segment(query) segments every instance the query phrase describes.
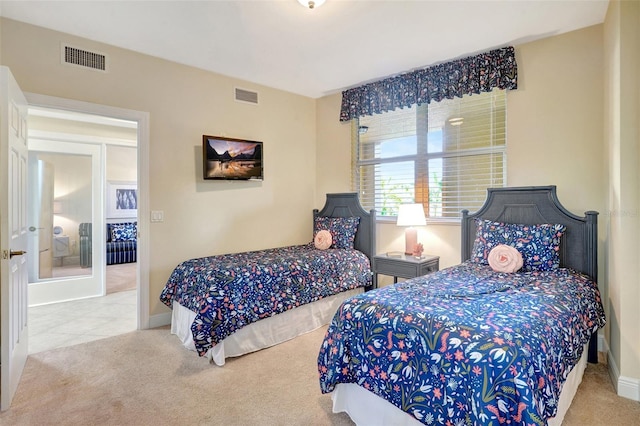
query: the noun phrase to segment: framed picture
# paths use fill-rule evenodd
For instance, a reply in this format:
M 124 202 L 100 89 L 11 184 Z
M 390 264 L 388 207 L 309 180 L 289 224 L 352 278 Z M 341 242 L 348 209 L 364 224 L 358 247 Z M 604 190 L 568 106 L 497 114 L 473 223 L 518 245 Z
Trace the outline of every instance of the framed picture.
M 107 218 L 137 218 L 137 205 L 138 201 L 137 192 L 137 184 L 134 182 L 108 182 L 107 189 Z
M 224 180 L 263 180 L 263 142 L 256 141 L 217 136 L 213 136 L 203 135 L 203 178 L 206 180 L 213 180 L 217 179 Z

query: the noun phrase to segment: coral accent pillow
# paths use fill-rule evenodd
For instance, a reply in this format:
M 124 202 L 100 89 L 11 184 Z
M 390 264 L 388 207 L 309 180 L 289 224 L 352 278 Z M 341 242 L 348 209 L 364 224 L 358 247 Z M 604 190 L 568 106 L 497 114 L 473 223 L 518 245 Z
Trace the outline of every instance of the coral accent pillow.
M 317 233 L 314 239 L 314 243 L 316 248 L 321 250 L 325 250 L 331 247 L 332 243 L 332 238 L 331 233 L 327 230 L 321 230 L 317 232 Z
M 508 245 L 500 244 L 491 249 L 488 256 L 488 262 L 492 269 L 497 272 L 510 273 L 516 272 L 522 268 L 523 264 L 523 259 L 521 253 L 515 248 Z

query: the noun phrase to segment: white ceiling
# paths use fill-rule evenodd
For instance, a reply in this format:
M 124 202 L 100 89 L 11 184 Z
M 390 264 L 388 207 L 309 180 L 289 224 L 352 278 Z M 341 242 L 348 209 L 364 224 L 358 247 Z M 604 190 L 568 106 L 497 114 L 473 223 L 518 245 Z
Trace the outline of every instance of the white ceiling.
M 442 0 L 398 0 L 386 1 L 364 0 L 327 0 L 325 4 L 314 10 L 305 9 L 295 0 L 125 1 L 37 1 L 32 0 L 12 1 L 0 0 L 0 16 L 67 33 L 275 88 L 315 98 L 330 94 L 374 80 L 500 47 L 517 44 L 598 24 L 604 21 L 608 0 Z

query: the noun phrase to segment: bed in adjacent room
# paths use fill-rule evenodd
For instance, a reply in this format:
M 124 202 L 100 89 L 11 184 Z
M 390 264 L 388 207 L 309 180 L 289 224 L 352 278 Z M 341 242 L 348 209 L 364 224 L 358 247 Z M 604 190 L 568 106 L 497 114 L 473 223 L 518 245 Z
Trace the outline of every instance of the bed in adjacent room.
M 226 358 L 238 356 L 278 344 L 328 324 L 342 301 L 376 285 L 371 269 L 371 260 L 375 252 L 375 211 L 366 212 L 361 206 L 356 193 L 327 194 L 325 206 L 320 210 L 313 210 L 313 241 L 307 244 L 240 253 L 212 256 L 187 260 L 176 266 L 162 292 L 159 299 L 172 309 L 172 333 L 177 335 L 185 346 L 219 365 L 224 365 Z
M 489 189 L 484 206 L 474 214 L 462 213 L 462 264 L 431 274 L 358 295 L 344 301 L 330 324 L 319 352 L 318 363 L 321 391 L 332 394 L 335 412 L 347 412 L 357 424 L 377 425 L 388 424 L 560 424 L 578 386 L 587 362 L 597 362 L 596 331 L 606 324 L 597 284 L 597 212 L 589 211 L 582 217 L 571 214 L 558 202 L 555 186 Z

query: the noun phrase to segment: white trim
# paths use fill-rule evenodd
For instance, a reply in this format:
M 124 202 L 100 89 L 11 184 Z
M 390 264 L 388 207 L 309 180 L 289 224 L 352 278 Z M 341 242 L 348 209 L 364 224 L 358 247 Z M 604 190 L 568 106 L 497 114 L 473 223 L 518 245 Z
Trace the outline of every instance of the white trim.
M 167 312 L 167 313 L 152 315 L 154 316 L 150 316 L 149 324 L 149 328 L 155 328 L 169 325 L 171 324 L 172 312 Z
M 608 370 L 609 375 L 612 382 L 616 388 L 616 392 L 617 390 L 617 384 L 618 378 L 620 374 L 619 370 L 615 361 L 609 352 L 606 353 L 606 354 Z
M 149 172 L 150 114 L 146 112 L 120 108 L 80 101 L 67 99 L 32 93 L 24 93 L 30 107 L 31 106 L 98 115 L 124 120 L 133 121 L 138 123 L 138 198 L 138 214 L 137 281 L 138 329 L 149 329 L 149 201 Z
M 57 111 L 49 108 L 45 109 L 34 107 L 33 106 L 28 108 L 28 114 L 35 116 L 80 122 L 95 124 L 105 125 L 113 127 L 119 127 L 133 129 L 137 125 L 129 120 L 115 119 L 110 117 L 93 115 L 81 114 L 65 111 Z
M 613 384 L 615 385 L 617 395 L 623 397 L 636 401 L 640 401 L 640 380 L 633 378 L 622 376 L 621 377 L 619 369 L 614 359 L 609 352 L 607 355 L 607 362 L 609 375 Z
M 617 393 L 618 395 L 635 401 L 640 401 L 640 379 L 631 378 L 629 377 L 621 376 L 618 378 Z
M 120 146 L 133 147 L 137 147 L 137 141 L 126 139 L 107 137 L 103 137 L 91 135 L 82 135 L 70 133 L 35 130 L 29 130 L 28 134 L 29 138 L 36 139 L 56 141 L 62 140 L 72 142 L 90 144 L 96 144 L 103 145 L 101 144 Z
M 598 333 L 598 344 L 597 342 L 598 351 L 607 354 L 609 351 L 609 347 L 607 342 L 603 333 Z

